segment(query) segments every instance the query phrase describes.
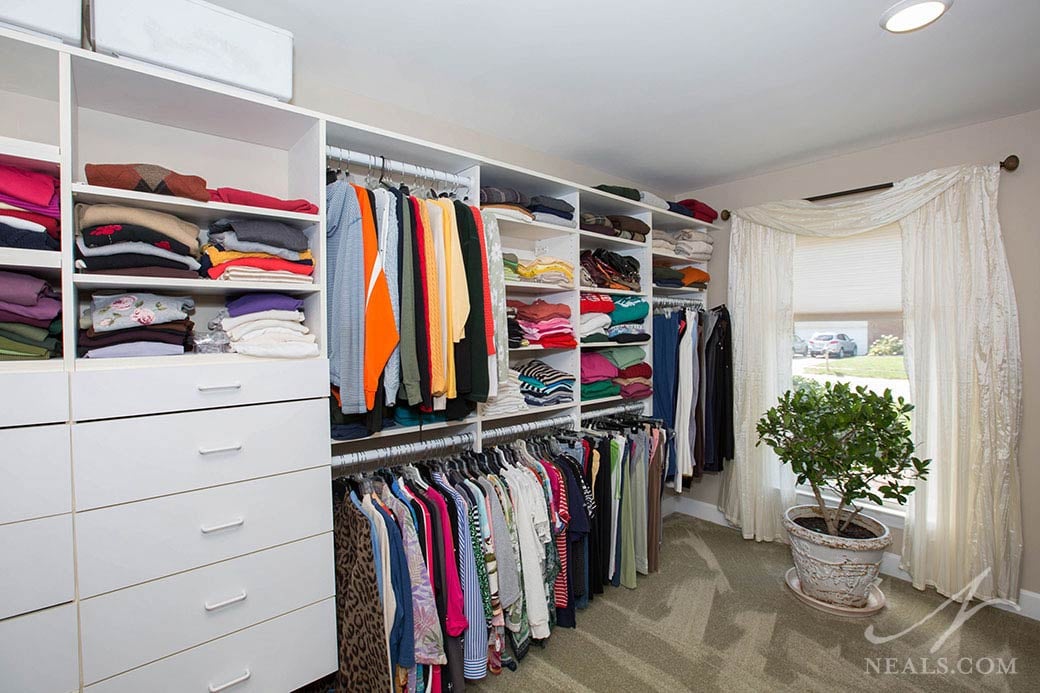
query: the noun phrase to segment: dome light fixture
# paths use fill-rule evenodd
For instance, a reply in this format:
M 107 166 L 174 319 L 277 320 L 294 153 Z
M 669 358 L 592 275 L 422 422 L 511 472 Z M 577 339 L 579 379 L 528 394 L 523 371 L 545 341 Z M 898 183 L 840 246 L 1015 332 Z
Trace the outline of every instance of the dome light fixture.
M 909 33 L 928 26 L 940 18 L 953 5 L 953 0 L 902 0 L 884 12 L 879 23 L 882 28 L 893 33 Z

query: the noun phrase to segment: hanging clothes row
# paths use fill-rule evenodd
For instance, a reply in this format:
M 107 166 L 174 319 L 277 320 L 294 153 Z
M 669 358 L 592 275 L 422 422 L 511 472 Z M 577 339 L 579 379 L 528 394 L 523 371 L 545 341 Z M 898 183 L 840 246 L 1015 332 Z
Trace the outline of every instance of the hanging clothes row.
M 533 642 L 545 641 L 556 627 L 577 627 L 577 614 L 609 586 L 636 588 L 637 576 L 658 570 L 661 542 L 661 502 L 670 433 L 655 420 L 623 415 L 591 422 L 581 432 L 561 431 L 487 448 L 481 452 L 466 451 L 426 461 L 358 473 L 334 480 L 334 498 L 340 662 L 334 685 L 336 691 L 462 692 L 467 682 L 516 668 Z
M 698 303 L 676 299 L 655 299 L 654 316 L 654 412 L 676 432 L 667 477 L 677 492 L 681 492 L 684 478 L 699 477 L 705 472 L 721 472 L 725 460 L 731 460 L 733 455 L 732 370 L 730 323 L 729 313 L 724 304 L 706 313 Z
M 345 440 L 363 437 L 393 425 L 412 425 L 465 418 L 480 403 L 496 395 L 501 377 L 499 333 L 507 335 L 504 284 L 498 226 L 487 227 L 478 208 L 447 196 L 412 194 L 406 186 L 394 187 L 382 179 L 368 188 L 335 177 L 327 186 L 327 308 L 333 438 Z

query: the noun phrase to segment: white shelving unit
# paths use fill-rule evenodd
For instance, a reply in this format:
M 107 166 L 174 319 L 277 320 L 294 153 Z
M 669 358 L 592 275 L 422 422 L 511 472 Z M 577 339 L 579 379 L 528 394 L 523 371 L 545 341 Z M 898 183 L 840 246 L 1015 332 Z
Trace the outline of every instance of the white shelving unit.
M 61 252 L 0 250 L 0 267 L 30 270 L 47 276 L 62 288 L 64 358 L 41 362 L 0 363 L 0 448 L 26 470 L 50 469 L 36 504 L 64 522 L 43 566 L 62 586 L 44 596 L 30 574 L 21 586 L 32 608 L 5 609 L 15 598 L 0 594 L 0 637 L 42 644 L 0 678 L 12 690 L 34 689 L 39 671 L 53 674 L 55 690 L 82 690 L 105 679 L 106 690 L 157 689 L 168 683 L 161 673 L 180 663 L 260 656 L 246 645 L 257 628 L 286 645 L 277 665 L 293 673 L 298 687 L 336 668 L 329 476 L 330 454 L 467 432 L 477 441 L 489 422 L 537 420 L 567 414 L 578 426 L 581 412 L 617 402 L 620 396 L 580 402 L 580 354 L 603 344 L 560 349 L 510 349 L 511 363 L 537 358 L 575 376 L 574 402 L 485 416 L 478 412 L 462 421 L 393 428 L 359 441 L 330 441 L 328 425 L 328 364 L 324 358 L 291 361 L 224 354 L 93 360 L 76 358 L 78 312 L 94 291 L 140 290 L 192 296 L 198 305 L 193 319 L 199 330 L 219 312 L 230 292 L 281 291 L 302 297 L 308 326 L 326 352 L 325 146 L 332 145 L 466 176 L 474 182 L 458 196 L 476 201 L 481 183 L 566 199 L 581 213 L 631 215 L 655 229 L 717 227 L 577 183 L 375 127 L 284 104 L 204 80 L 0 29 L 0 59 L 9 68 L 0 87 L 0 161 L 57 174 L 61 185 Z M 75 204 L 118 204 L 162 211 L 203 227 L 222 217 L 276 220 L 305 231 L 314 255 L 314 285 L 77 274 L 74 261 Z M 524 281 L 506 282 L 507 297 L 567 304 L 577 339 L 580 295 L 585 291 L 652 298 L 652 245 L 551 224 L 499 219 L 503 250 L 527 258 L 545 255 L 565 259 L 575 267 L 575 284 L 563 286 Z M 281 533 L 292 519 L 293 535 L 224 534 L 225 543 L 198 544 L 197 527 L 161 574 L 129 585 L 119 561 L 110 562 L 103 582 L 119 588 L 93 595 L 80 580 L 80 569 L 124 545 L 122 533 L 152 527 L 151 543 L 160 548 L 175 542 L 150 509 L 161 501 L 174 508 L 189 504 L 215 523 L 247 501 L 258 516 L 281 503 L 309 509 L 308 521 L 286 511 L 271 527 Z M 151 162 L 205 178 L 209 188 L 235 187 L 285 199 L 302 198 L 318 204 L 316 215 L 102 188 L 85 183 L 85 163 Z M 278 588 L 278 607 L 252 595 L 234 631 L 207 622 L 197 595 L 238 573 L 308 585 L 306 594 Z M 587 290 L 578 286 L 580 251 L 602 247 L 640 260 L 641 291 Z M 142 631 L 133 652 L 102 626 L 107 619 L 132 615 L 133 623 L 163 622 L 177 642 Z M 87 488 L 118 488 L 123 501 L 108 508 L 82 505 Z M 0 519 L 0 544 L 10 528 L 42 519 L 32 513 Z M 308 613 L 304 638 L 291 637 L 290 615 Z M 108 523 L 115 513 L 140 511 L 134 522 Z M 108 462 L 130 459 L 136 465 L 117 476 Z M 35 565 L 37 557 L 12 557 L 11 566 Z M 173 624 L 162 609 L 174 609 L 187 620 Z M 0 495 L 16 486 L 0 479 Z M 135 552 L 125 562 L 146 560 Z M 126 429 L 153 431 L 153 438 Z

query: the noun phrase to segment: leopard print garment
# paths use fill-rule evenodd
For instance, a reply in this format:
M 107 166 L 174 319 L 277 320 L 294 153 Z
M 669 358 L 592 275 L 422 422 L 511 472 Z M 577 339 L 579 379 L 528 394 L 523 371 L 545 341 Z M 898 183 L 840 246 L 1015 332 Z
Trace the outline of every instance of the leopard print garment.
M 381 603 L 378 592 L 368 519 L 346 498 L 335 510 L 335 538 L 339 655 L 339 669 L 336 679 L 336 693 L 380 692 L 392 690 Z

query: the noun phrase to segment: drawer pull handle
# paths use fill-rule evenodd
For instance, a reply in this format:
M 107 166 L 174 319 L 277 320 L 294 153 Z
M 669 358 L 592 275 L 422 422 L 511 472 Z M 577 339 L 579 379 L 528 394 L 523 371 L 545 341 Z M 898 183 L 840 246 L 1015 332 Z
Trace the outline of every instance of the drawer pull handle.
M 210 684 L 208 690 L 212 693 L 218 693 L 247 680 L 251 677 L 251 673 L 249 669 L 246 669 L 242 675 L 223 684 L 219 685 Z
M 220 602 L 212 603 L 207 602 L 203 605 L 206 611 L 211 612 L 231 605 L 243 601 L 247 598 L 247 593 L 243 590 L 239 595 Z
M 242 517 L 227 523 L 208 527 L 204 526 L 200 527 L 200 531 L 204 535 L 242 526 L 244 523 L 244 517 Z
M 218 385 L 197 385 L 198 392 L 208 392 L 228 390 L 238 390 L 242 387 L 241 383 L 230 383 L 232 384 Z
M 214 448 L 198 448 L 198 454 L 203 455 L 208 455 L 229 452 L 236 452 L 242 450 L 244 444 L 240 443 L 232 445 Z

